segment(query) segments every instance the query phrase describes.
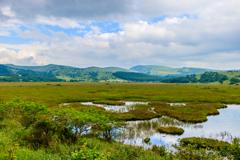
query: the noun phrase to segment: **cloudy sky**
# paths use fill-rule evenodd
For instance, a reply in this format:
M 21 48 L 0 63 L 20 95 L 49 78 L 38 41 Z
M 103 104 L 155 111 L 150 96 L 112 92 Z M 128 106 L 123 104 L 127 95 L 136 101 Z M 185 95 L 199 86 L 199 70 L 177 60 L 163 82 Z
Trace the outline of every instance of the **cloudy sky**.
M 137 65 L 161 65 L 171 67 L 193 67 L 219 69 L 240 69 L 240 0 L 157 0 L 68 0 L 0 0 L 0 64 L 10 63 L 18 65 L 36 65 L 57 64 L 81 67 L 97 66 L 101 67 L 114 66 L 128 68 Z

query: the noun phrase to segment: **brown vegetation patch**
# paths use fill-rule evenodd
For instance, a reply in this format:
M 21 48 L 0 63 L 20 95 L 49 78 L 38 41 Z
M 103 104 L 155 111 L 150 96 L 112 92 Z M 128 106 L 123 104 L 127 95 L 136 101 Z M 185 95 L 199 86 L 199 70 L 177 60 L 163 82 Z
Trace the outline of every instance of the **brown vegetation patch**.
M 189 103 L 186 105 L 181 105 L 171 106 L 169 105 L 170 104 L 158 102 L 160 103 L 155 102 L 151 102 L 150 105 L 156 106 L 154 107 L 154 111 L 160 114 L 169 116 L 185 122 L 191 122 L 196 123 L 203 122 L 207 121 L 207 116 L 210 115 L 218 115 L 219 113 L 217 109 L 221 108 L 225 108 L 228 106 L 218 103 L 202 103 L 204 104 L 196 103 Z

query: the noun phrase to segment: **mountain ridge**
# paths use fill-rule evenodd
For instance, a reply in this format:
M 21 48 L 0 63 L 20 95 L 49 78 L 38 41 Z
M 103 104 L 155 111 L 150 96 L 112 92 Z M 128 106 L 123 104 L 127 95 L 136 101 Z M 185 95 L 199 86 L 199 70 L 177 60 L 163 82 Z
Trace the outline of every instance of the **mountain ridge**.
M 138 72 L 150 75 L 166 76 L 171 77 L 179 77 L 194 74 L 198 74 L 203 73 L 207 71 L 210 72 L 208 71 L 218 72 L 222 70 L 218 70 L 203 68 L 186 67 L 178 68 L 174 68 L 162 66 L 152 65 L 139 65 L 129 68 L 132 70 L 138 71 Z

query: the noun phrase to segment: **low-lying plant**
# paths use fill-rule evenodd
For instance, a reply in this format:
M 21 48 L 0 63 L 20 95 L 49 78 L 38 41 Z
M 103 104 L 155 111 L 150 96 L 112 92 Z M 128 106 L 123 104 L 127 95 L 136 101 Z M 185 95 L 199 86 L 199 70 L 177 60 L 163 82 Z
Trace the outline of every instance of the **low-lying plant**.
M 158 130 L 160 133 L 164 133 L 174 135 L 182 135 L 184 132 L 185 131 L 181 128 L 180 128 L 173 126 L 170 126 L 166 127 L 158 127 Z
M 194 137 L 192 138 L 182 138 L 180 141 L 181 146 L 187 146 L 188 144 L 195 145 L 196 145 L 196 148 L 206 148 L 218 150 L 222 149 L 226 149 L 226 148 L 231 146 L 232 145 L 227 142 L 220 141 L 215 139 L 205 138 L 200 138 Z

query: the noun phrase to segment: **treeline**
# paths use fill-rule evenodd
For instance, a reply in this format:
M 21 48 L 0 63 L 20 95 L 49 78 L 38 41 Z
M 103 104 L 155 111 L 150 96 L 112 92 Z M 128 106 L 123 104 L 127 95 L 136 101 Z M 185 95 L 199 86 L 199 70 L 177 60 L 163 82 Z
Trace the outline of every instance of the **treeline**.
M 162 81 L 162 82 L 167 83 L 199 83 L 197 82 L 202 83 L 206 83 L 217 82 L 217 81 L 221 83 L 222 85 L 223 81 L 230 79 L 225 75 L 221 74 L 220 74 L 217 72 L 206 72 L 202 74 L 199 80 L 197 79 L 195 74 L 191 75 L 187 75 L 186 77 L 179 77 L 171 78 L 163 80 Z
M 180 77 L 170 78 L 162 80 L 162 82 L 167 83 L 197 83 L 198 81 L 198 79 L 197 79 L 195 74 L 191 75 L 187 75 L 186 77 Z
M 152 76 L 140 73 L 128 72 L 117 72 L 112 74 L 114 75 L 114 76 L 121 79 L 137 82 L 159 82 L 163 80 L 165 78 L 163 77 Z
M 222 84 L 223 82 L 224 81 L 229 79 L 226 75 L 220 74 L 217 72 L 204 72 L 206 73 L 202 74 L 200 79 L 199 80 L 200 83 L 209 83 L 218 81 L 219 82 Z
M 240 80 L 237 78 L 235 78 L 240 76 L 237 76 L 230 79 L 230 85 L 235 84 L 239 82 L 240 82 Z

